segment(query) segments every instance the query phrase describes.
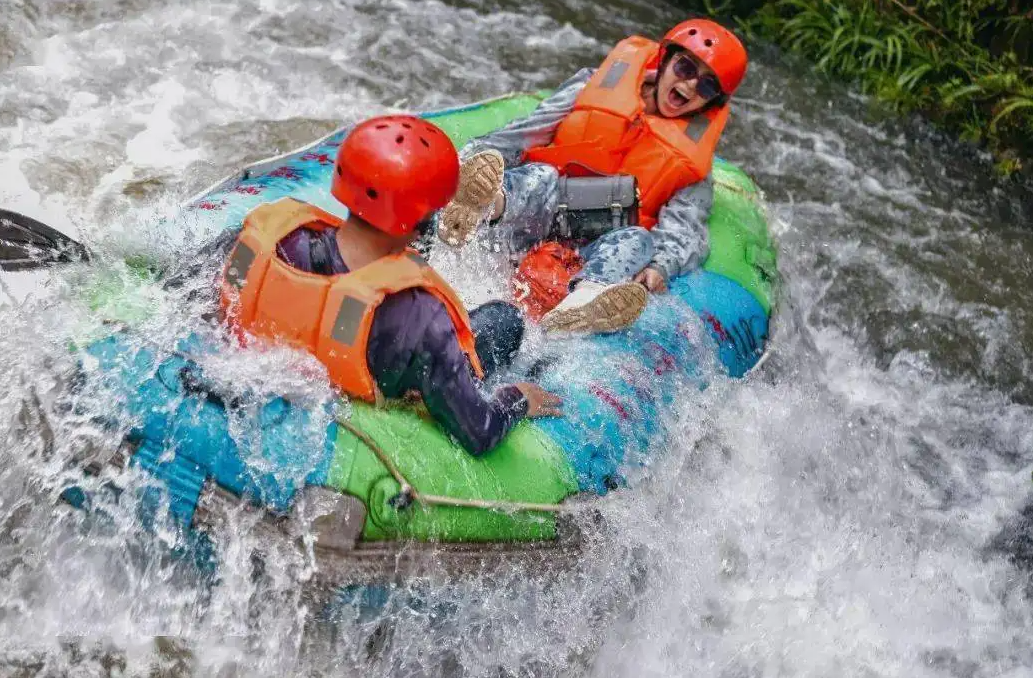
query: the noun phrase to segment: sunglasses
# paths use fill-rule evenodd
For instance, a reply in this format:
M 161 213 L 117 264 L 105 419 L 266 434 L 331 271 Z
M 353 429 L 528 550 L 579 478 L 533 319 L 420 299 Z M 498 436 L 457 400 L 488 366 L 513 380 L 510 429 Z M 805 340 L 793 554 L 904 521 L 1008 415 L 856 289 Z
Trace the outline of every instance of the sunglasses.
M 722 93 L 719 81 L 714 74 L 700 75 L 699 68 L 693 58 L 686 54 L 677 56 L 671 66 L 674 74 L 677 78 L 685 80 L 696 79 L 696 92 L 705 99 L 712 99 Z

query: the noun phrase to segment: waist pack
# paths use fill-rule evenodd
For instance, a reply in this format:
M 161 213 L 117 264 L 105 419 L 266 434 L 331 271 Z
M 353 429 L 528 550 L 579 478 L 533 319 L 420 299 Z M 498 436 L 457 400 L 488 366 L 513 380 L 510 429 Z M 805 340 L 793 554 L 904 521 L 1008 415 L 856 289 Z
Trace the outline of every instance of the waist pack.
M 554 237 L 578 241 L 595 239 L 611 231 L 630 226 L 636 226 L 639 222 L 639 201 L 637 181 L 633 175 L 614 175 L 594 177 L 579 177 L 563 176 L 559 178 L 557 211 L 554 224 Z

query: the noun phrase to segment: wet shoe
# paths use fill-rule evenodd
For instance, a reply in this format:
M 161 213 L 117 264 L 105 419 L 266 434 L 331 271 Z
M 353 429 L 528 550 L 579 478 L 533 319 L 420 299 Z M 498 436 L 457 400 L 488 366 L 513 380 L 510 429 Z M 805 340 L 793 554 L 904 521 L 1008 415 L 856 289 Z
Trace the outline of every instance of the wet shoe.
M 545 330 L 554 331 L 598 333 L 618 331 L 632 325 L 641 314 L 647 304 L 648 292 L 644 286 L 636 282 L 626 282 L 609 285 L 584 279 L 558 306 L 542 317 L 541 325 Z
M 480 223 L 490 216 L 488 212 L 502 186 L 504 167 L 503 157 L 498 151 L 491 149 L 476 154 L 462 164 L 457 192 L 451 202 L 442 209 L 438 221 L 438 235 L 441 240 L 454 247 L 461 246 L 471 239 Z

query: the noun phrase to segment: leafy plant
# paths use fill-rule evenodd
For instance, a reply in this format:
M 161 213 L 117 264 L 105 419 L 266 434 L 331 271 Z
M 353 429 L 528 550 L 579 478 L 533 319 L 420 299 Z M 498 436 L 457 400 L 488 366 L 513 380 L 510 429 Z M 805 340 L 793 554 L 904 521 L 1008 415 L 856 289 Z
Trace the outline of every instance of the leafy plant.
M 741 27 L 751 33 L 774 40 L 790 51 L 809 57 L 820 71 L 849 81 L 901 111 L 921 111 L 934 121 L 968 139 L 982 140 L 997 154 L 1002 171 L 1014 171 L 1022 166 L 1019 156 L 1033 157 L 1033 19 L 1033 12 L 1024 0 L 773 0 L 755 11 L 755 0 L 702 0 L 708 14 L 736 13 L 740 9 L 750 14 L 737 16 Z

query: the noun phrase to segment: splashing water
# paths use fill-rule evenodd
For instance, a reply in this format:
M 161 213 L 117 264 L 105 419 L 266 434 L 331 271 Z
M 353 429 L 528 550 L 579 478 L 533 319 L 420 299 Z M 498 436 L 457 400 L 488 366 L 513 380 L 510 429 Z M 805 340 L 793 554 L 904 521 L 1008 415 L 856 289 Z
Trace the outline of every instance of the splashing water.
M 450 584 L 418 580 L 390 590 L 343 592 L 367 603 L 325 605 L 305 587 L 306 565 L 289 554 L 268 554 L 259 568 L 250 555 L 260 540 L 242 514 L 218 542 L 219 572 L 173 556 L 185 537 L 160 522 L 148 530 L 136 519 L 136 493 L 107 497 L 100 486 L 140 487 L 149 481 L 128 471 L 84 479 L 75 460 L 112 453 L 131 421 L 107 421 L 115 394 L 89 389 L 72 398 L 64 384 L 76 374 L 68 344 L 90 332 L 93 315 L 75 292 L 96 279 L 136 280 L 126 256 L 171 265 L 212 236 L 202 221 L 184 234 L 152 226 L 182 199 L 246 162 L 296 147 L 348 121 L 396 108 L 426 109 L 469 102 L 508 91 L 554 86 L 629 32 L 656 35 L 682 15 L 663 3 L 628 0 L 589 4 L 568 0 L 356 3 L 273 0 L 198 2 L 13 0 L 0 7 L 0 204 L 64 214 L 101 255 L 102 266 L 62 271 L 25 304 L 0 304 L 0 673 L 20 675 L 538 675 L 767 677 L 772 676 L 1026 676 L 1033 670 L 1028 572 L 1022 568 L 1033 439 L 1030 350 L 1033 345 L 1033 249 L 1027 192 L 993 182 L 984 158 L 911 123 L 884 120 L 863 101 L 758 48 L 721 151 L 750 172 L 767 194 L 787 280 L 770 371 L 746 382 L 717 381 L 703 394 L 689 388 L 673 413 L 667 448 L 629 490 L 601 501 L 578 567 L 558 575 L 511 569 Z M 204 365 L 232 393 L 274 390 L 319 406 L 332 400 L 318 365 L 296 353 L 228 353 Z M 187 291 L 144 285 L 142 301 L 155 311 L 142 333 L 149 345 L 163 347 L 203 325 L 188 294 L 204 287 L 203 279 Z M 475 304 L 492 265 L 439 254 L 436 261 Z M 100 510 L 88 517 L 57 500 L 72 485 L 94 490 Z M 237 425 L 244 436 L 254 416 L 244 408 Z

